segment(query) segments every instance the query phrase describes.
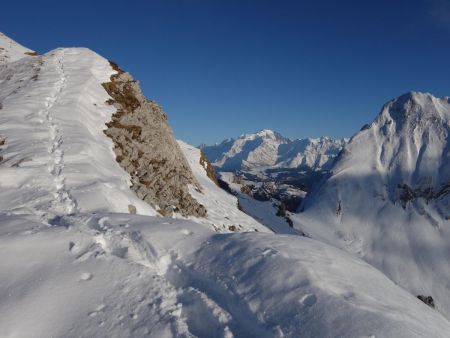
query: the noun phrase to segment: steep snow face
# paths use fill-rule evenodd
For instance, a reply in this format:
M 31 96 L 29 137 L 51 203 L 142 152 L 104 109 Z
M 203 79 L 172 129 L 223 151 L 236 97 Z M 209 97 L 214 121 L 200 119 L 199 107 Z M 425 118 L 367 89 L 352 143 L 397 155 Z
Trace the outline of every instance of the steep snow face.
M 206 169 L 200 163 L 200 150 L 181 141 L 178 142 L 181 148 L 197 181 L 200 183 L 201 190 L 197 189 L 193 186 L 190 187 L 190 194 L 201 204 L 205 206 L 207 210 L 207 214 L 205 218 L 190 218 L 200 223 L 212 225 L 215 230 L 219 232 L 242 231 L 249 231 L 270 232 L 270 230 L 254 219 L 238 209 L 238 199 L 225 191 L 218 186 L 207 176 Z
M 235 171 L 243 169 L 270 168 L 302 168 L 316 170 L 328 169 L 333 160 L 346 142 L 346 140 L 335 140 L 325 137 L 317 139 L 300 139 L 292 141 L 271 130 L 263 130 L 254 134 L 246 134 L 236 139 L 228 139 L 217 145 L 202 147 L 209 160 L 222 171 Z
M 275 167 L 282 168 L 306 168 L 314 170 L 325 170 L 329 169 L 333 161 L 347 142 L 347 139 L 334 140 L 327 137 L 323 137 L 315 139 L 311 138 L 294 140 L 290 144 L 282 145 L 280 151 L 280 156 Z
M 0 215 L 0 237 L 2 282 L 0 288 L 0 326 L 4 337 L 305 337 L 390 337 L 394 338 L 429 337 L 448 337 L 450 323 L 439 314 L 393 283 L 376 269 L 340 250 L 313 240 L 299 237 L 256 233 L 238 234 L 218 234 L 210 229 L 189 221 L 113 213 L 88 215 L 80 213 L 60 218 L 61 226 L 50 226 L 34 215 Z
M 18 60 L 34 53 L 33 51 L 29 49 L 24 47 L 0 32 L 0 65 Z
M 136 207 L 139 214 L 155 214 L 154 210 L 131 192 L 129 175 L 116 164 L 112 141 L 103 134 L 105 123 L 111 119 L 114 108 L 104 103 L 110 98 L 100 83 L 108 81 L 113 71 L 107 60 L 87 49 L 79 48 L 54 50 L 42 56 L 27 56 L 0 66 L 0 188 L 1 210 L 15 213 L 52 214 L 99 211 L 128 212 L 130 203 Z
M 344 149 L 333 168 L 330 177 L 307 198 L 304 204 L 305 212 L 298 215 L 297 222 L 302 229 L 313 236 L 337 245 L 357 254 L 383 271 L 396 282 L 415 295 L 431 295 L 435 300 L 437 309 L 450 318 L 450 301 L 449 295 L 450 266 L 444 257 L 450 254 L 450 196 L 450 141 L 448 137 L 450 125 L 450 104 L 448 98 L 435 98 L 430 94 L 413 92 L 402 96 L 386 104 L 374 122 L 355 135 Z

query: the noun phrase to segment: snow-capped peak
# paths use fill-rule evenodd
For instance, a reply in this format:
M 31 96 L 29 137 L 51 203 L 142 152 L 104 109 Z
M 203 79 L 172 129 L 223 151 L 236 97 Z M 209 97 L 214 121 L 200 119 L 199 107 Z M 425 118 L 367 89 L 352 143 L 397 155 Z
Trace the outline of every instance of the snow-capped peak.
M 269 129 L 263 129 L 254 134 L 256 135 L 256 136 L 264 138 L 278 139 L 283 140 L 288 140 L 279 133 Z
M 399 123 L 408 119 L 415 119 L 430 118 L 434 117 L 449 120 L 449 98 L 435 98 L 431 93 L 413 92 L 409 92 L 387 103 L 383 109 L 378 120 L 385 118 L 390 118 Z
M 304 204 L 305 211 L 300 218 L 305 230 L 311 234 L 355 252 L 383 271 L 395 281 L 415 294 L 431 294 L 444 314 L 450 316 L 449 286 L 450 268 L 439 252 L 450 252 L 450 193 L 450 104 L 447 98 L 437 98 L 428 93 L 411 92 L 392 100 L 383 106 L 382 111 L 371 125 L 356 134 L 346 146 L 332 168 L 332 174 L 324 183 L 308 196 Z

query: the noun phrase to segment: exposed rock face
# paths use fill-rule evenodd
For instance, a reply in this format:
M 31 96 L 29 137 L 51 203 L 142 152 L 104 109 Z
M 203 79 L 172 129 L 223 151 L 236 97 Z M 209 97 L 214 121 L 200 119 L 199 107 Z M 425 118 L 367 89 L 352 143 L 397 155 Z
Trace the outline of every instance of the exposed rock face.
M 200 163 L 203 167 L 205 170 L 208 177 L 217 185 L 219 185 L 217 177 L 217 174 L 213 166 L 210 162 L 206 157 L 205 153 L 204 153 L 201 149 Z
M 111 61 L 111 66 L 118 72 L 111 77 L 111 82 L 102 84 L 112 98 L 109 103 L 115 106 L 117 110 L 104 133 L 114 141 L 117 162 L 130 174 L 132 181 L 132 188 L 140 198 L 152 205 L 164 216 L 171 216 L 174 211 L 186 216 L 204 217 L 206 213 L 205 207 L 197 202 L 189 193 L 188 184 L 201 189 L 185 159 L 178 145 L 168 124 L 167 117 L 159 105 L 146 99 L 141 91 L 138 83 L 130 74 L 123 71 Z
M 419 295 L 416 297 L 427 305 L 434 309 L 435 307 L 435 305 L 433 297 L 429 296 Z

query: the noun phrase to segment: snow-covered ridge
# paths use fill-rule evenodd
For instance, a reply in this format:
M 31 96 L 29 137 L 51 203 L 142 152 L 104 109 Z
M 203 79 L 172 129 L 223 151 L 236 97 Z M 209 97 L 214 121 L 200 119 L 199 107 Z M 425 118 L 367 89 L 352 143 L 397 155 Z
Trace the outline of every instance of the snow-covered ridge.
M 128 212 L 128 205 L 135 205 L 140 214 L 154 214 L 154 209 L 136 197 L 129 189 L 129 176 L 119 166 L 112 151 L 112 143 L 103 133 L 106 122 L 110 120 L 114 108 L 104 103 L 110 98 L 101 85 L 108 80 L 113 71 L 107 60 L 86 48 L 67 48 L 52 51 L 41 56 L 28 56 L 0 66 L 0 135 L 3 145 L 1 146 L 0 185 L 1 210 L 17 213 L 48 214 L 101 211 Z
M 437 98 L 428 93 L 411 92 L 387 103 L 373 123 L 355 135 L 343 150 L 332 169 L 332 175 L 312 193 L 308 195 L 304 204 L 305 211 L 297 217 L 298 224 L 305 231 L 315 237 L 344 248 L 359 255 L 384 272 L 397 283 L 416 295 L 429 295 L 434 298 L 437 309 L 450 318 L 449 285 L 450 269 L 445 258 L 450 250 L 450 154 L 450 103 L 448 98 Z
M 19 44 L 5 35 L 0 31 L 0 65 L 6 63 L 15 61 L 25 57 L 28 55 L 32 55 L 36 53 L 35 52 Z
M 338 140 L 334 140 L 327 137 L 291 140 L 272 130 L 265 129 L 253 134 L 245 134 L 236 139 L 228 139 L 219 144 L 211 146 L 203 146 L 202 149 L 212 163 L 222 171 L 234 171 L 243 169 L 272 168 L 302 168 L 312 170 L 319 170 L 328 169 L 334 159 L 347 141 L 346 139 Z

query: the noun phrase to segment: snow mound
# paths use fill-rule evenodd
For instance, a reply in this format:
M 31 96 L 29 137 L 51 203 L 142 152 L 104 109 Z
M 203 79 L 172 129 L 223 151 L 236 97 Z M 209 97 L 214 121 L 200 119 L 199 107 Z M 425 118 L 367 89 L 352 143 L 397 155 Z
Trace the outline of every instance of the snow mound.
M 257 233 L 237 234 L 220 234 L 189 221 L 134 215 L 108 213 L 91 215 L 81 214 L 61 217 L 50 226 L 36 216 L 24 215 L 1 216 L 0 236 L 2 283 L 0 290 L 0 326 L 5 337 L 81 337 L 298 337 L 446 337 L 450 327 L 447 320 L 393 283 L 377 270 L 344 252 L 313 240 L 297 237 Z

